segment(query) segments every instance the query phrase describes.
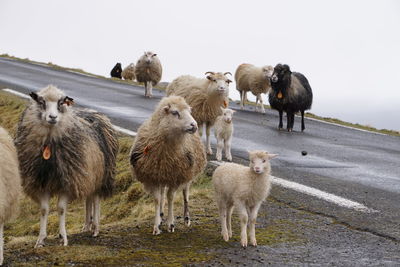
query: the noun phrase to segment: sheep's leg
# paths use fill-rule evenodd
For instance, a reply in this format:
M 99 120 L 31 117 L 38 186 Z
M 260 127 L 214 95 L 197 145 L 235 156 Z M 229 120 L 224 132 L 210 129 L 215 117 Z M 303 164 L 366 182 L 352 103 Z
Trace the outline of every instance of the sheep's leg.
M 184 207 L 184 217 L 185 225 L 189 227 L 191 223 L 189 211 L 189 196 L 191 183 L 190 182 L 186 184 L 185 185 L 183 189 L 183 193 Z
M 265 113 L 265 109 L 263 103 L 262 97 L 260 93 L 259 95 L 258 93 L 257 98 L 260 102 L 261 108 L 261 113 Z
M 222 138 L 218 137 L 217 140 L 217 144 L 216 159 L 219 161 L 223 160 L 222 159 L 222 152 L 224 145 L 224 140 Z M 225 155 L 226 153 L 226 147 L 225 149 Z
M 292 115 L 291 117 L 292 112 L 291 111 L 287 111 L 287 131 L 290 132 L 291 132 L 291 121 Z
M 153 84 L 152 86 L 152 81 L 149 81 L 148 84 L 148 97 L 151 98 L 152 98 L 153 94 L 152 96 L 152 88 Z
M 155 204 L 155 217 L 153 229 L 153 235 L 157 235 L 161 233 L 160 229 L 159 228 L 161 221 L 160 211 L 161 201 L 161 186 L 159 186 L 153 189 L 153 193 Z
M 283 117 L 282 119 L 283 115 L 283 110 L 279 110 L 279 124 L 278 128 L 280 131 L 283 127 Z
M 240 109 L 243 110 L 244 108 L 244 104 L 245 98 L 244 100 L 245 96 L 245 91 L 243 90 L 241 91 L 240 92 Z
M 211 127 L 210 123 L 206 123 L 206 140 L 207 154 L 212 155 L 211 142 L 210 137 Z
M 229 140 L 224 140 L 224 143 L 225 155 L 228 161 L 232 161 L 231 148 L 231 138 L 227 139 Z
M 87 232 L 92 230 L 93 222 L 93 196 L 90 196 L 86 198 L 85 208 L 86 210 L 85 219 L 85 223 L 82 229 L 83 232 Z
M 227 217 L 228 211 L 226 205 L 227 204 L 223 201 L 221 199 L 218 203 L 219 212 L 221 225 L 221 234 L 225 242 L 229 240 L 229 233 L 227 227 Z
M 145 97 L 148 97 L 148 88 L 147 81 L 144 82 L 145 92 Z
M 65 195 L 60 195 L 59 197 L 57 207 L 58 205 L 59 223 L 59 235 L 62 240 L 61 239 L 63 247 L 68 245 L 67 234 L 65 224 L 67 207 L 68 201 L 68 197 Z
M 49 206 L 50 194 L 46 193 L 40 197 L 40 204 L 41 206 L 40 210 L 41 214 L 40 221 L 40 231 L 39 236 L 35 245 L 35 248 L 42 247 L 45 245 L 44 240 L 46 239 L 47 235 L 47 223 L 49 210 Z
M 231 220 L 234 207 L 233 204 L 229 204 L 228 206 L 227 219 L 227 226 L 228 230 L 229 238 L 232 238 L 232 231 Z
M 240 220 L 241 228 L 241 244 L 243 248 L 247 247 L 248 240 L 247 237 L 247 229 L 248 217 L 248 213 L 246 208 L 244 204 L 239 202 L 236 206 L 237 206 L 239 216 Z
M 160 212 L 160 216 L 162 219 L 164 215 L 165 203 L 165 199 L 166 187 L 163 186 L 161 189 L 161 199 Z
M 293 131 L 294 123 L 294 119 L 295 115 L 294 112 L 291 112 L 290 121 L 290 131 Z
M 203 128 L 204 124 L 203 123 L 199 123 L 201 124 L 198 124 L 198 132 L 200 137 L 202 137 L 203 133 Z
M 301 118 L 302 116 L 301 123 L 301 131 L 303 132 L 305 130 L 304 117 L 304 110 L 301 110 Z
M 255 227 L 258 211 L 261 203 L 257 204 L 253 207 L 250 210 L 250 219 L 249 228 L 250 244 L 254 246 L 257 246 L 257 243 L 255 235 Z
M 176 191 L 176 188 L 172 187 L 169 187 L 167 192 L 168 204 L 168 215 L 167 222 L 168 232 L 174 232 L 175 227 L 174 224 L 173 204 L 173 203 Z
M 93 230 L 92 228 L 93 233 L 93 237 L 97 237 L 99 233 L 100 227 L 100 197 L 97 195 L 96 194 L 93 198 Z
M 4 223 L 0 223 L 0 267 L 3 263 L 3 252 L 4 242 L 3 235 L 4 227 Z

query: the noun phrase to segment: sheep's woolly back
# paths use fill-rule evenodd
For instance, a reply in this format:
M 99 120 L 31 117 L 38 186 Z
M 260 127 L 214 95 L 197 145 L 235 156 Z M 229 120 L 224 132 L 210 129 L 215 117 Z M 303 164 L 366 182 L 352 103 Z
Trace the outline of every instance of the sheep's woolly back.
M 154 57 L 152 63 L 148 65 L 145 61 L 145 55 L 144 55 L 136 62 L 135 73 L 137 82 L 146 82 L 151 81 L 153 85 L 153 86 L 159 83 L 161 79 L 162 75 L 162 66 L 160 61 L 158 57 L 156 56 Z M 146 53 L 150 53 L 152 52 L 148 52 Z
M 174 135 L 173 140 L 167 135 L 168 130 L 159 126 L 162 125 L 170 125 L 168 122 L 168 117 L 163 109 L 164 107 L 169 105 L 179 110 L 188 109 L 190 108 L 181 96 L 170 96 L 162 99 L 151 117 L 142 124 L 139 129 L 131 150 L 131 162 L 132 168 L 138 180 L 144 184 L 146 189 L 150 189 L 153 185 L 160 185 L 172 187 L 176 187 L 188 182 L 193 179 L 204 170 L 206 162 L 206 157 L 204 147 L 198 134 L 180 134 Z M 161 122 L 167 120 L 165 124 Z
M 213 176 L 213 182 L 217 201 L 227 202 L 232 204 L 236 201 L 243 201 L 249 206 L 253 206 L 255 204 L 265 200 L 269 193 L 271 185 L 270 176 L 270 172 L 267 171 L 262 174 L 256 174 L 249 167 L 233 163 L 224 163 L 215 169 Z
M 128 80 L 135 80 L 135 66 L 132 62 L 131 64 L 124 68 L 124 69 L 121 74 L 123 79 Z
M 32 101 L 23 114 L 20 121 L 15 142 L 18 153 L 20 164 L 22 182 L 25 193 L 37 202 L 41 194 L 48 192 L 52 195 L 66 194 L 70 200 L 84 198 L 94 193 L 104 197 L 111 196 L 114 179 L 116 156 L 118 149 L 117 137 L 108 118 L 101 114 L 91 110 L 69 108 L 67 112 L 63 113 L 63 118 L 54 127 L 49 127 L 48 123 L 41 120 L 39 115 L 41 111 L 36 103 Z M 64 96 L 64 93 L 55 87 L 50 86 L 38 92 L 46 101 L 57 100 Z M 51 156 L 47 161 L 43 157 L 44 146 L 50 147 Z
M 20 175 L 18 165 L 17 153 L 11 138 L 5 130 L 0 126 L 0 224 L 6 222 L 14 216 L 16 215 L 18 208 L 18 201 L 21 190 L 21 186 Z
M 191 107 L 192 109 L 192 115 L 198 124 L 209 123 L 212 125 L 215 123 L 215 119 L 222 113 L 220 108 L 229 103 L 228 95 L 220 95 L 216 93 L 209 95 L 208 89 L 212 84 L 213 82 L 205 78 L 198 78 L 188 75 L 184 75 L 177 78 L 170 83 L 167 88 L 167 95 L 177 95 L 182 96 Z M 215 73 L 215 79 L 225 79 L 225 76 L 221 73 Z
M 267 94 L 271 87 L 269 79 L 265 77 L 263 69 L 269 69 L 273 70 L 273 67 L 271 66 L 256 67 L 256 66 L 249 64 L 240 64 L 235 73 L 236 87 L 238 91 L 251 91 L 255 95 L 263 93 Z

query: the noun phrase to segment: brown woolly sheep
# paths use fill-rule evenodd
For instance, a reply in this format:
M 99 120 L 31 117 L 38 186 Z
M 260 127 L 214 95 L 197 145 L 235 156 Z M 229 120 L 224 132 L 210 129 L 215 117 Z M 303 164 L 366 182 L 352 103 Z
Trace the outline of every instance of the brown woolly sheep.
M 145 87 L 145 96 L 151 98 L 152 96 L 152 87 L 159 83 L 161 79 L 162 75 L 162 68 L 161 63 L 159 59 L 155 53 L 151 52 L 145 52 L 139 59 L 136 64 L 135 74 L 137 82 L 143 82 Z
M 134 81 L 136 79 L 135 76 L 135 66 L 133 62 L 123 69 L 122 74 L 121 74 L 123 79 L 126 80 L 130 80 Z
M 199 126 L 199 133 L 202 137 L 203 129 L 203 125 L 206 125 L 206 145 L 207 153 L 211 155 L 212 151 L 210 143 L 210 134 L 211 128 L 214 124 L 217 117 L 222 114 L 221 107 L 226 108 L 229 104 L 229 83 L 232 81 L 225 76 L 230 72 L 221 73 L 219 72 L 206 72 L 207 78 L 198 78 L 188 75 L 181 76 L 172 81 L 167 88 L 167 95 L 178 95 L 183 97 L 192 108 L 192 115 Z
M 99 232 L 100 206 L 100 198 L 105 198 L 112 194 L 115 170 L 116 155 L 118 150 L 118 144 L 115 131 L 107 117 L 92 110 L 72 108 L 73 100 L 56 87 L 50 85 L 37 93 L 31 92 L 32 101 L 23 114 L 19 124 L 15 142 L 20 163 L 22 183 L 25 193 L 41 205 L 40 232 L 35 247 L 40 247 L 44 245 L 44 240 L 47 235 L 47 220 L 49 209 L 49 201 L 52 196 L 58 196 L 58 211 L 60 218 L 60 236 L 65 247 L 68 243 L 65 222 L 67 203 L 76 199 L 86 199 L 86 219 L 84 230 L 91 230 L 96 237 Z
M 4 224 L 17 214 L 18 207 L 18 202 L 21 189 L 20 173 L 19 173 L 17 153 L 13 141 L 6 131 L 0 126 L 0 265 L 3 265 L 3 249 L 4 243 L 3 236 Z
M 176 96 L 170 96 L 162 99 L 156 108 L 152 116 L 143 123 L 139 129 L 134 143 L 132 147 L 130 161 L 133 173 L 144 186 L 145 190 L 153 194 L 155 201 L 155 218 L 153 230 L 154 235 L 160 234 L 161 212 L 164 191 L 167 186 L 168 212 L 167 226 L 169 232 L 174 232 L 173 200 L 176 192 L 179 187 L 184 187 L 184 216 L 186 225 L 190 225 L 188 201 L 189 188 L 192 180 L 204 170 L 206 162 L 206 157 L 204 149 L 199 136 L 195 133 L 197 129 L 197 124 L 191 115 L 189 106 L 182 97 Z
M 271 66 L 256 67 L 256 66 L 249 64 L 240 64 L 235 73 L 236 88 L 240 93 L 240 105 L 242 110 L 244 107 L 244 103 L 246 99 L 246 95 L 249 90 L 256 96 L 256 109 L 258 105 L 259 100 L 261 107 L 260 112 L 265 114 L 265 111 L 261 94 L 267 94 L 271 87 L 270 81 L 274 68 Z

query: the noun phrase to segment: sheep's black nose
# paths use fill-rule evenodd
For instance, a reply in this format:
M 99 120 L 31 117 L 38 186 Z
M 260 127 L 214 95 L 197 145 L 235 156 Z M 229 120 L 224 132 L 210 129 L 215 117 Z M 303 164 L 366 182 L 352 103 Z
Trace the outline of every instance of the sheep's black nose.
M 50 115 L 48 116 L 52 119 L 56 119 L 57 117 L 57 115 Z

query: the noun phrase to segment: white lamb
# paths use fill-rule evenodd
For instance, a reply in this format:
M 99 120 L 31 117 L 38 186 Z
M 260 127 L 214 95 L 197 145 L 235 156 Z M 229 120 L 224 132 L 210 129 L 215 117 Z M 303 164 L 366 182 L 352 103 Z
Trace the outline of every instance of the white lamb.
M 251 245 L 256 246 L 257 244 L 255 234 L 255 225 L 259 207 L 269 194 L 271 185 L 270 172 L 270 165 L 269 160 L 277 156 L 276 154 L 269 154 L 263 151 L 249 151 L 250 166 L 249 167 L 233 163 L 224 163 L 216 169 L 213 175 L 213 181 L 221 222 L 223 239 L 227 242 L 232 235 L 231 224 L 231 215 L 235 206 L 240 217 L 241 231 L 241 243 L 242 247 L 247 247 L 247 229 L 248 219 L 250 219 L 249 232 Z
M 222 112 L 222 115 L 218 116 L 214 125 L 214 133 L 217 140 L 217 148 L 216 157 L 218 161 L 222 161 L 222 149 L 225 148 L 225 155 L 228 161 L 232 161 L 231 148 L 231 141 L 233 133 L 233 127 L 232 118 L 235 111 L 231 109 L 227 108 L 221 108 Z

